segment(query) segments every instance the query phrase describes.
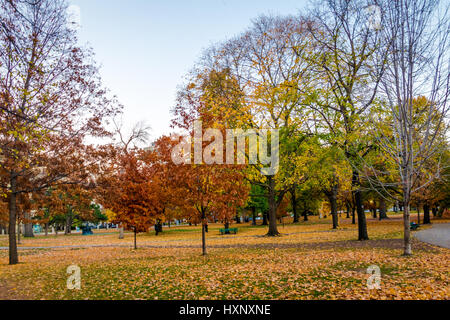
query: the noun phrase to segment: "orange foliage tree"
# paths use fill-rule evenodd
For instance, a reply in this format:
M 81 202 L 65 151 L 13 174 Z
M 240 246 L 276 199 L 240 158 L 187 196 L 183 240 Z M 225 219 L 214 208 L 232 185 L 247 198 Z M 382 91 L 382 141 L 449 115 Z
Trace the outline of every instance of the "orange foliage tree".
M 249 186 L 244 179 L 244 174 L 241 166 L 233 165 L 180 164 L 175 164 L 171 158 L 173 148 L 180 140 L 175 137 L 163 137 L 155 143 L 155 151 L 158 155 L 159 159 L 158 163 L 163 164 L 170 175 L 166 177 L 166 183 L 169 187 L 171 197 L 169 202 L 180 207 L 185 211 L 185 217 L 202 222 L 202 254 L 206 256 L 206 233 L 208 220 L 219 220 L 225 223 L 229 222 L 236 213 L 237 208 L 244 206 L 248 198 L 248 194 Z
M 160 201 L 162 193 L 162 182 L 157 172 L 157 168 L 154 164 L 153 159 L 152 152 L 141 150 L 133 150 L 119 156 L 119 165 L 113 167 L 117 170 L 110 174 L 104 173 L 98 180 L 99 187 L 103 190 L 101 193 L 101 201 L 106 208 L 115 211 L 114 222 L 122 224 L 125 229 L 134 231 L 134 247 L 137 248 L 136 237 L 137 233 L 148 231 L 149 227 L 158 219 L 162 219 L 164 210 L 163 206 L 164 202 Z

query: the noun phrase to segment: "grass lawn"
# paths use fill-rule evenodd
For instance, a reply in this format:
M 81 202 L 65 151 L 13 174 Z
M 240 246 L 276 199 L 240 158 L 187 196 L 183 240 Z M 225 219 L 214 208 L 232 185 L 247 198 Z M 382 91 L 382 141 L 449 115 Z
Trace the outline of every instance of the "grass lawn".
M 218 229 L 223 226 L 211 224 L 207 235 L 208 257 L 201 256 L 201 240 L 200 227 L 183 226 L 164 229 L 163 234 L 156 236 L 152 233 L 138 235 L 138 250 L 131 249 L 133 234 L 127 233 L 124 240 L 119 240 L 117 233 L 94 232 L 94 236 L 64 235 L 23 239 L 21 246 L 35 249 L 20 250 L 20 265 L 8 266 L 8 252 L 0 249 L 0 299 L 247 299 L 449 299 L 450 250 L 413 241 L 414 256 L 402 257 L 402 221 L 396 217 L 384 221 L 368 220 L 368 229 L 371 240 L 364 242 L 355 241 L 358 229 L 347 219 L 341 219 L 339 230 L 331 230 L 329 218 L 320 220 L 313 216 L 310 221 L 305 223 L 278 225 L 282 236 L 274 238 L 265 237 L 266 227 L 244 224 L 232 226 L 240 228 L 238 234 L 221 236 Z M 66 289 L 67 267 L 75 264 L 81 268 L 82 290 L 70 290 Z M 371 265 L 378 265 L 381 270 L 381 288 L 372 290 L 367 289 L 367 268 Z M 7 236 L 0 236 L 0 246 L 7 246 Z M 450 222 L 442 218 L 432 223 Z M 74 246 L 63 248 L 49 248 L 53 246 Z

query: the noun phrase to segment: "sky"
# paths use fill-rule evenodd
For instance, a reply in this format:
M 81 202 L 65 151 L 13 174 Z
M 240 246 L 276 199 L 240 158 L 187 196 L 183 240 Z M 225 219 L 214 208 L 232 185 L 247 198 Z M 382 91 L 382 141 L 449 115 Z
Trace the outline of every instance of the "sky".
M 123 122 L 125 131 L 138 121 L 143 121 L 152 127 L 151 136 L 152 140 L 171 132 L 170 123 L 171 116 L 170 111 L 175 103 L 177 88 L 183 84 L 184 77 L 193 67 L 198 60 L 203 50 L 214 44 L 228 39 L 246 30 L 251 24 L 251 20 L 262 14 L 296 14 L 308 4 L 306 0 L 154 0 L 70 0 L 71 11 L 79 22 L 79 44 L 91 46 L 95 54 L 95 60 L 101 66 L 100 71 L 104 85 L 115 95 L 124 106 Z

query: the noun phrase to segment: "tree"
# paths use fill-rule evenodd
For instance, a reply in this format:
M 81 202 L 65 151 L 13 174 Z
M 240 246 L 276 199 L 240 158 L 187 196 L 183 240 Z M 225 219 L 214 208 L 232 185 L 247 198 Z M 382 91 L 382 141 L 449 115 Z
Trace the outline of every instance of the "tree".
M 326 196 L 329 202 L 330 206 L 333 225 L 333 229 L 338 228 L 338 202 L 340 193 L 344 190 L 351 190 L 351 183 L 348 177 L 351 176 L 351 168 L 346 160 L 345 156 L 341 149 L 333 145 L 329 146 L 323 145 L 314 149 L 314 156 L 309 163 L 309 173 L 312 184 Z
M 430 158 L 443 153 L 443 141 L 448 125 L 445 121 L 448 110 L 449 82 L 449 3 L 445 5 L 437 0 L 401 0 L 393 2 L 386 2 L 383 7 L 383 34 L 388 44 L 388 58 L 382 80 L 382 91 L 379 98 L 381 106 L 385 106 L 390 121 L 387 129 L 383 124 L 384 120 L 381 115 L 374 116 L 372 120 L 376 123 L 377 142 L 385 154 L 396 165 L 399 178 L 399 187 L 404 208 L 403 218 L 404 222 L 404 255 L 412 255 L 410 229 L 410 206 L 412 194 L 426 186 L 437 178 L 437 174 L 430 174 L 426 182 L 418 183 L 422 170 Z
M 249 200 L 247 204 L 247 208 L 251 209 L 252 215 L 252 225 L 256 225 L 256 219 L 257 215 L 261 212 L 264 213 L 266 212 L 268 208 L 267 197 L 265 193 L 265 190 L 261 187 L 259 185 L 253 184 L 251 187 L 250 192 L 250 196 Z
M 52 185 L 83 182 L 89 178 L 89 169 L 98 159 L 99 147 L 95 148 L 83 143 L 87 136 L 100 137 L 109 134 L 104 128 L 104 120 L 119 111 L 113 100 L 107 99 L 105 90 L 101 87 L 97 70 L 92 62 L 92 52 L 77 47 L 75 31 L 68 27 L 66 10 L 68 5 L 62 0 L 38 0 L 34 1 L 17 0 L 0 2 L 0 40 L 2 49 L 0 55 L 0 150 L 1 169 L 0 173 L 2 193 L 8 194 L 9 206 L 9 264 L 18 264 L 15 227 L 18 207 L 17 199 L 21 195 L 47 189 Z
M 30 201 L 34 210 L 34 221 L 45 224 L 45 233 L 48 234 L 48 226 L 52 221 L 64 225 L 65 234 L 71 234 L 71 230 L 72 226 L 85 222 L 97 222 L 106 220 L 107 218 L 101 211 L 99 205 L 95 203 L 95 191 L 92 186 L 75 184 L 76 185 L 69 184 L 50 188 L 40 193 L 34 193 Z M 29 212 L 30 210 L 24 211 Z
M 443 154 L 430 158 L 422 170 L 418 178 L 418 185 L 424 186 L 411 195 L 411 202 L 415 203 L 417 207 L 419 216 L 419 207 L 422 206 L 424 215 L 423 218 L 423 224 L 431 224 L 431 219 L 430 210 L 448 197 L 448 188 L 446 185 L 448 178 L 448 174 L 447 174 L 449 166 L 448 153 L 448 149 L 447 147 Z M 428 182 L 430 175 L 436 175 L 439 176 L 430 183 Z M 420 224 L 420 219 L 418 217 L 419 222 Z
M 130 151 L 120 156 L 120 170 L 114 176 L 104 177 L 99 179 L 99 185 L 102 186 L 108 185 L 108 188 L 104 189 L 102 197 L 102 201 L 105 207 L 115 212 L 114 222 L 122 224 L 126 230 L 130 230 L 134 232 L 134 248 L 137 249 L 137 243 L 136 234 L 142 232 L 147 232 L 150 226 L 159 218 L 161 218 L 161 204 L 158 197 L 160 188 L 163 183 L 155 173 L 155 168 L 148 159 L 148 152 L 141 150 Z
M 300 126 L 305 115 L 300 111 L 294 112 L 297 106 L 306 103 L 308 88 L 308 63 L 298 57 L 307 46 L 308 39 L 304 35 L 304 24 L 291 17 L 270 17 L 264 16 L 257 19 L 249 30 L 234 39 L 209 49 L 199 64 L 190 82 L 180 96 L 182 98 L 175 111 L 177 124 L 183 124 L 194 114 L 205 114 L 217 124 L 224 128 L 261 131 L 268 129 L 282 131 L 286 140 L 292 137 L 293 127 L 303 130 Z M 269 228 L 267 236 L 279 236 L 276 219 L 277 209 L 286 194 L 291 188 L 291 184 L 287 185 L 277 174 L 284 169 L 279 164 L 275 171 L 268 174 L 261 174 L 262 161 L 258 158 L 259 162 L 249 165 L 247 179 L 253 184 L 257 184 L 266 189 L 268 205 Z M 245 158 L 249 160 L 249 155 L 245 153 Z M 187 111 L 194 109 L 197 113 Z M 277 149 L 280 154 L 285 151 Z M 303 87 L 297 86 L 301 82 Z
M 163 158 L 158 162 L 165 164 L 171 174 L 170 179 L 166 180 L 166 183 L 171 185 L 170 189 L 173 196 L 173 203 L 184 209 L 188 217 L 193 214 L 194 219 L 201 221 L 202 225 L 202 254 L 206 256 L 206 233 L 207 223 L 209 219 L 213 220 L 216 219 L 224 222 L 231 221 L 232 217 L 236 215 L 237 209 L 245 206 L 248 196 L 248 185 L 244 179 L 242 167 L 238 165 L 196 164 L 191 164 L 183 163 L 177 164 L 172 161 L 173 157 L 176 153 L 175 145 L 179 144 L 179 136 L 164 137 L 159 140 L 157 144 L 157 154 Z M 193 147 L 189 143 L 189 147 Z M 182 193 L 183 197 L 179 197 Z
M 379 65 L 379 60 L 384 61 L 385 57 L 376 50 L 381 46 L 379 31 L 367 22 L 371 20 L 370 13 L 365 9 L 372 3 L 368 1 L 358 1 L 328 0 L 319 3 L 312 13 L 308 30 L 311 37 L 315 54 L 306 56 L 307 59 L 313 59 L 313 66 L 316 76 L 315 81 L 316 87 L 313 102 L 310 106 L 315 119 L 322 120 L 316 123 L 319 132 L 327 133 L 329 142 L 342 150 L 353 168 L 351 175 L 353 197 L 355 202 L 358 219 L 358 240 L 369 240 L 367 229 L 366 220 L 362 204 L 362 197 L 360 185 L 359 159 L 367 154 L 371 149 L 370 133 L 365 130 L 364 118 L 375 98 L 380 84 L 381 70 L 377 69 L 378 74 L 372 71 L 374 65 Z
M 113 121 L 115 129 L 114 131 L 115 137 L 118 141 L 115 145 L 115 147 L 105 160 L 107 165 L 103 167 L 102 174 L 102 181 L 108 181 L 108 177 L 114 178 L 117 173 L 117 170 L 122 170 L 120 161 L 117 161 L 118 158 L 128 156 L 131 150 L 136 150 L 141 145 L 145 145 L 149 141 L 151 127 L 143 122 L 139 122 L 135 123 L 128 134 L 125 133 L 123 127 L 123 118 L 118 119 L 114 118 Z M 124 239 L 124 227 L 122 223 L 119 223 L 119 239 Z M 105 193 L 109 193 L 105 190 L 111 185 L 108 183 L 103 183 L 102 187 Z M 113 160 L 111 164 L 111 156 Z

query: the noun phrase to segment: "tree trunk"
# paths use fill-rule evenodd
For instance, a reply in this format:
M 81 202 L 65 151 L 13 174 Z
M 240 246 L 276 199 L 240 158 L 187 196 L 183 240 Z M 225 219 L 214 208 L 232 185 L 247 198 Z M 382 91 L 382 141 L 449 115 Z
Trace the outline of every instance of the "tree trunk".
M 237 213 L 235 219 L 236 217 L 236 223 L 239 224 L 241 223 L 240 218 L 238 214 Z
M 10 188 L 11 194 L 10 192 L 9 207 L 9 264 L 14 265 L 19 262 L 18 257 L 16 238 L 16 230 L 17 208 L 17 200 L 16 187 L 17 179 L 14 175 L 15 175 L 13 172 L 13 177 L 10 180 Z
M 163 232 L 162 223 L 160 219 L 159 218 L 156 222 L 155 227 L 155 232 L 156 236 L 160 233 L 162 233 Z
M 366 217 L 363 208 L 362 204 L 361 193 L 359 184 L 359 175 L 357 171 L 353 171 L 352 186 L 356 189 L 352 192 L 354 192 L 355 203 L 358 219 L 358 240 L 362 241 L 367 240 L 369 240 L 367 229 Z
M 265 212 L 263 214 L 263 220 L 262 225 L 268 225 L 268 214 L 269 213 Z
M 204 209 L 202 207 L 202 254 L 203 256 L 207 255 L 206 246 L 206 231 L 205 226 L 206 214 Z
M 256 225 L 256 208 L 254 207 L 252 207 L 252 225 Z
M 438 210 L 437 207 L 433 207 L 432 210 L 433 217 L 436 217 L 437 215 Z
M 29 212 L 25 212 L 24 214 L 25 222 L 25 228 L 24 237 L 34 237 L 33 230 L 33 225 L 31 221 L 31 215 Z
M 346 218 L 349 219 L 350 217 L 350 206 L 348 202 L 346 202 Z
M 386 204 L 385 199 L 381 197 L 379 200 L 379 220 L 386 219 L 388 219 L 387 215 Z
M 334 208 L 330 209 L 332 210 L 331 215 L 332 215 L 332 219 L 333 229 L 337 229 L 338 227 L 338 215 L 336 209 L 336 204 L 334 204 Z M 332 206 L 333 208 L 333 205 Z
M 372 210 L 373 218 L 376 219 L 377 217 L 377 211 L 376 207 L 374 208 L 372 208 Z
M 423 224 L 429 224 L 431 223 L 430 218 L 430 206 L 428 204 L 424 204 L 423 209 L 424 209 L 424 213 Z
M 355 197 L 356 203 L 356 208 L 358 220 L 358 240 L 362 241 L 369 240 L 367 229 L 366 218 L 364 211 L 362 206 L 361 195 L 360 191 L 356 191 Z
M 417 216 L 418 222 L 417 222 L 420 226 L 420 205 L 417 205 Z
M 354 206 L 352 206 L 352 224 L 356 224 L 356 213 L 355 215 L 356 211 L 356 207 Z
M 403 210 L 404 226 L 404 255 L 409 256 L 407 255 L 412 255 L 411 243 L 410 230 L 410 215 L 409 200 L 405 199 L 403 206 L 404 206 Z
M 336 184 L 334 184 L 329 192 L 326 192 L 330 203 L 331 209 L 332 221 L 333 225 L 333 229 L 337 229 L 338 225 L 338 221 L 337 204 L 337 199 L 338 185 Z
M 19 220 L 17 227 L 17 243 L 20 244 L 21 244 L 21 224 Z
M 120 226 L 119 229 L 119 239 L 124 239 L 124 230 L 123 226 Z
M 45 224 L 45 228 L 44 226 L 45 230 L 45 236 L 48 236 L 48 230 L 49 226 L 48 222 L 46 223 Z
M 71 234 L 72 219 L 72 212 L 70 211 L 71 212 L 66 214 L 65 229 L 65 235 Z
M 135 226 L 134 229 L 134 249 L 137 250 L 137 230 Z
M 293 213 L 293 223 L 298 223 L 299 221 L 297 209 L 297 206 L 296 191 L 294 187 L 291 191 L 291 202 Z
M 226 229 L 225 234 L 230 234 L 230 232 L 228 230 L 230 226 L 229 222 L 227 219 L 224 224 L 224 228 Z
M 278 230 L 277 229 L 277 221 L 276 217 L 277 209 L 277 201 L 275 191 L 275 181 L 273 176 L 268 176 L 268 191 L 269 213 L 269 229 L 267 235 L 268 236 L 278 236 L 279 234 Z

